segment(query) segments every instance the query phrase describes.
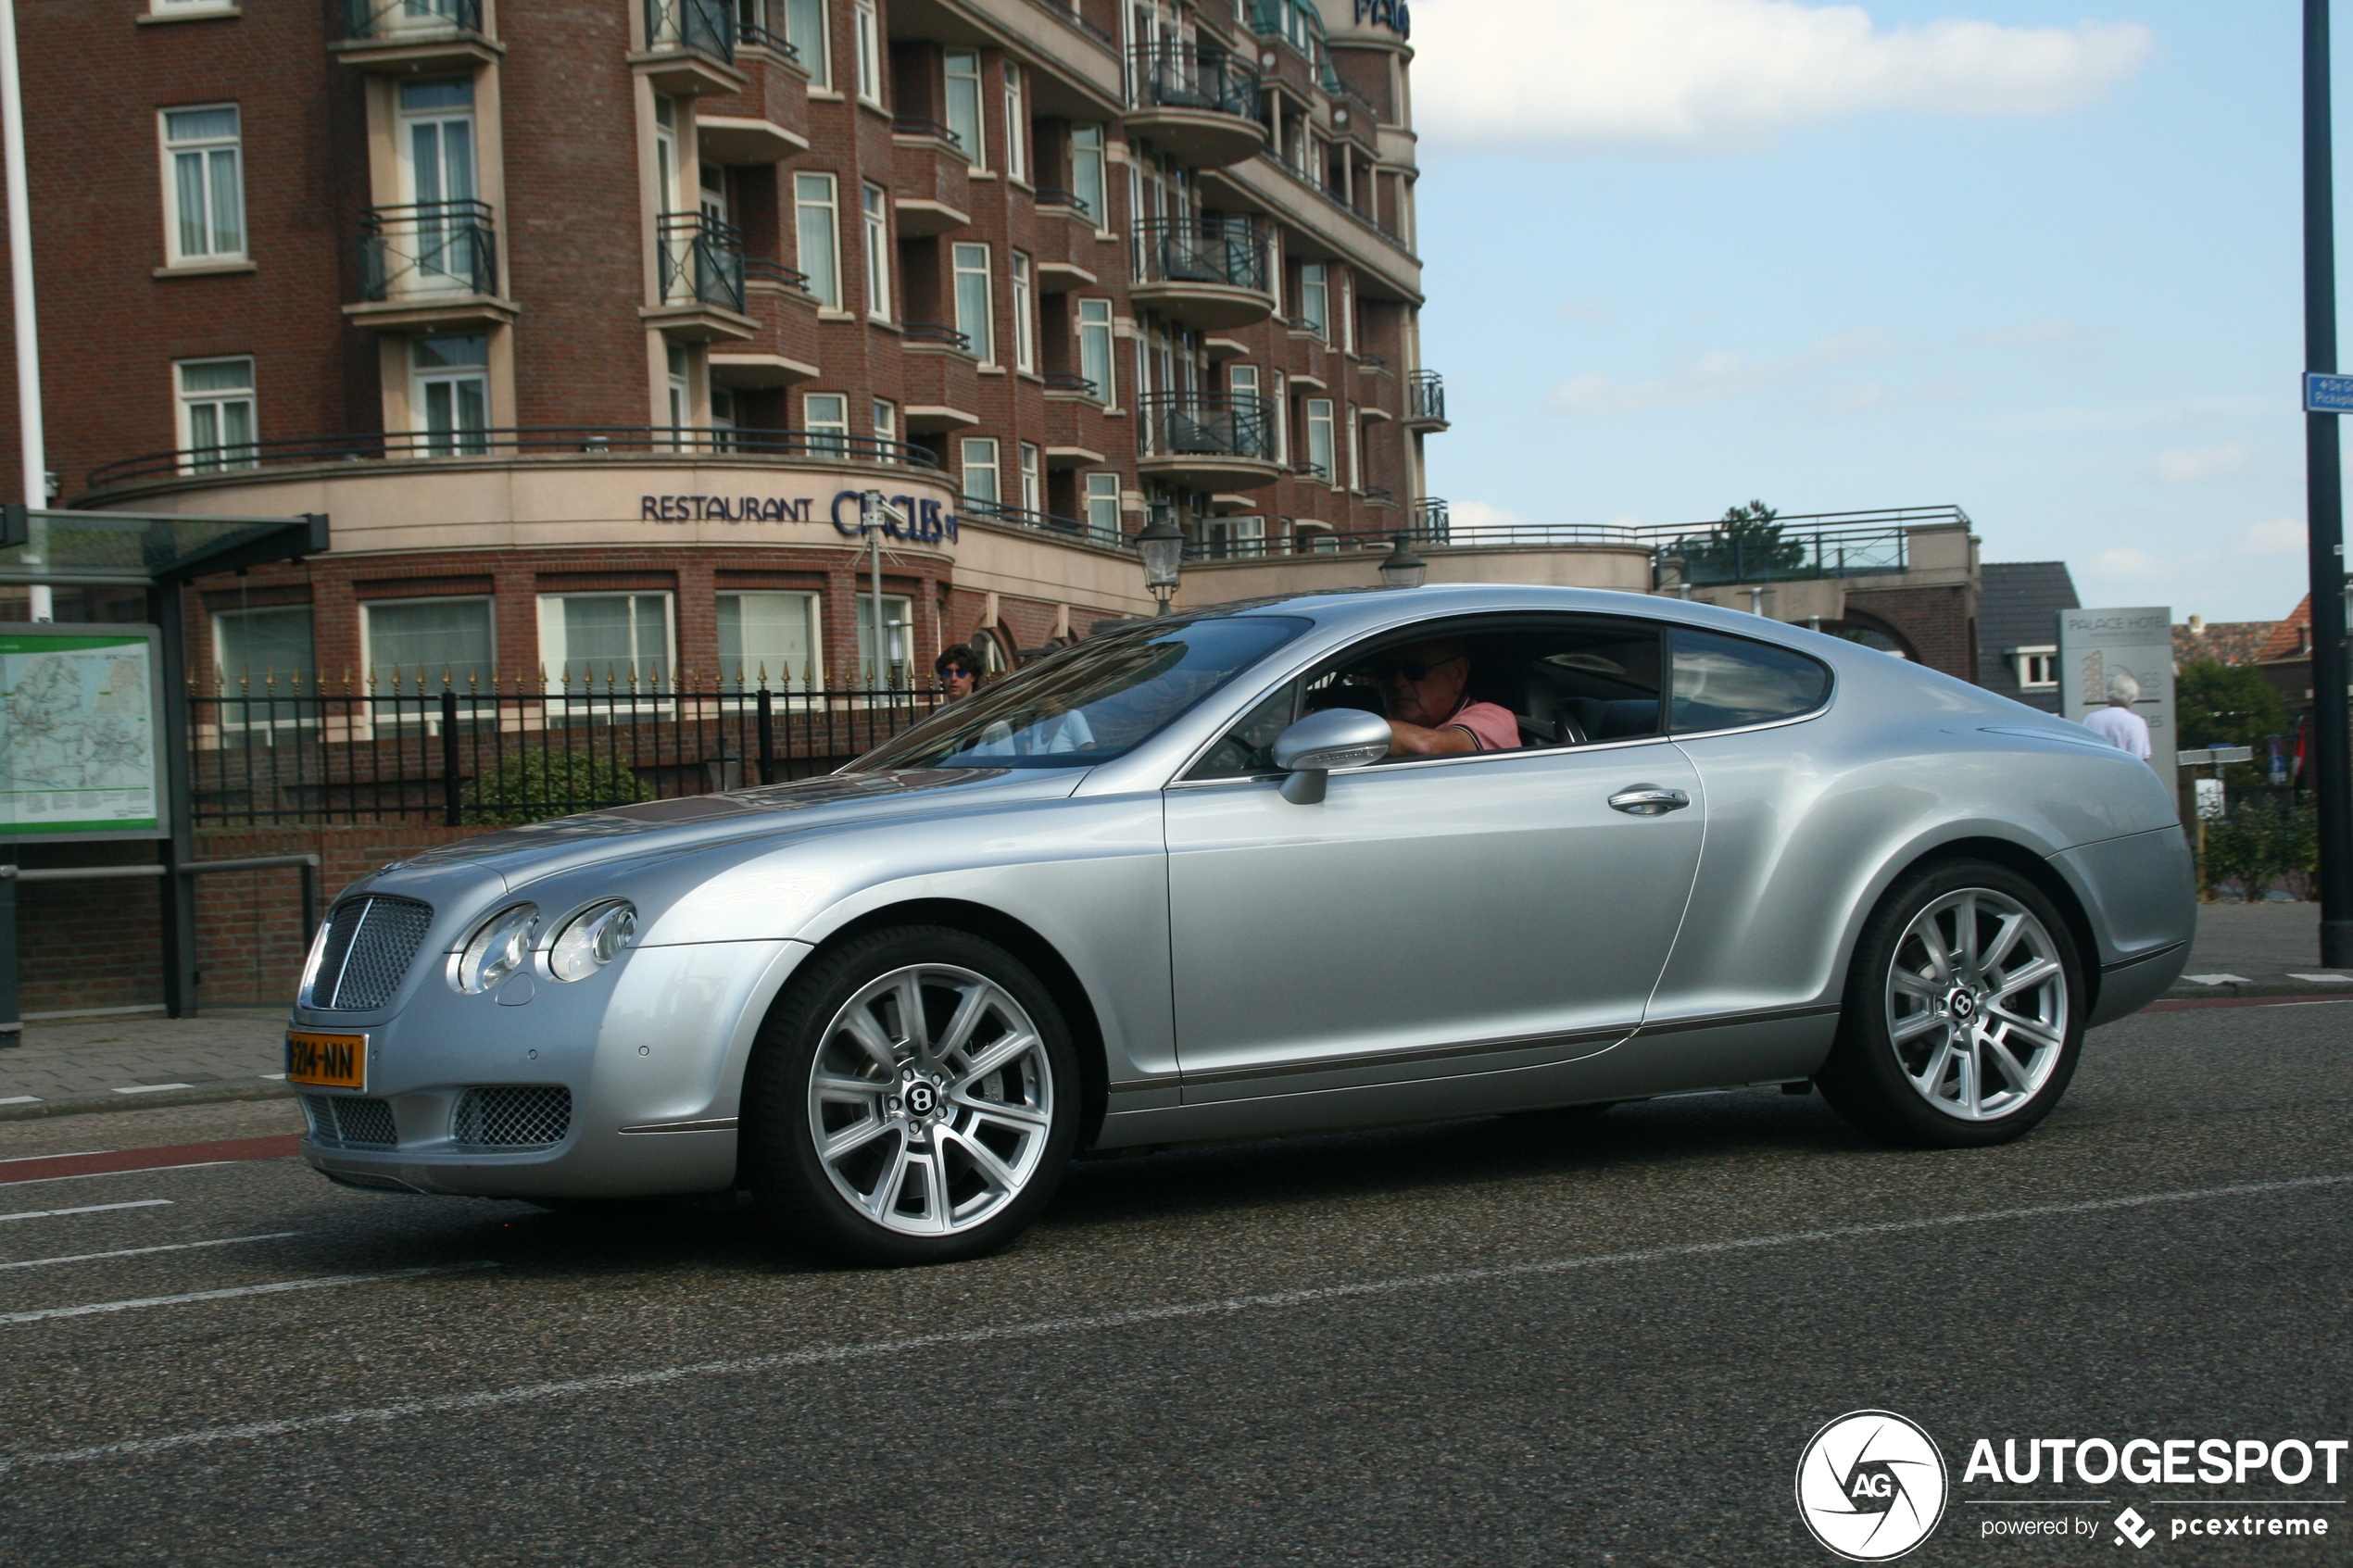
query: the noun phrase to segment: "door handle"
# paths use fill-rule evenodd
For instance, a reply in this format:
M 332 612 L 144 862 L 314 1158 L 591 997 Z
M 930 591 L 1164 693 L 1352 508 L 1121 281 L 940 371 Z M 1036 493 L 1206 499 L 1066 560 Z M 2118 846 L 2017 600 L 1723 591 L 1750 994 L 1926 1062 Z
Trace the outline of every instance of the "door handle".
M 1652 817 L 1685 808 L 1691 803 L 1689 795 L 1684 790 L 1643 784 L 1630 787 L 1610 797 L 1607 803 L 1613 808 L 1633 815 Z

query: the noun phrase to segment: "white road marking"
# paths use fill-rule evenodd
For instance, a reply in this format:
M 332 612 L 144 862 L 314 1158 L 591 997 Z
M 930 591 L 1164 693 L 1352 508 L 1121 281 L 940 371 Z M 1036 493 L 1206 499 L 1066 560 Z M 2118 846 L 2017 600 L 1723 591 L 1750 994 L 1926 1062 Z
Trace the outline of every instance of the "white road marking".
M 66 1216 L 153 1206 L 170 1206 L 175 1200 L 158 1199 L 145 1199 L 66 1209 L 0 1214 L 0 1222 Z
M 0 1165 L 54 1159 L 77 1158 L 112 1151 L 68 1151 L 60 1153 L 0 1159 Z
M 389 1422 L 409 1417 L 494 1408 L 550 1399 L 630 1390 L 689 1379 L 860 1361 L 914 1350 L 1051 1336 L 1149 1323 L 1477 1284 L 1509 1283 L 1574 1271 L 1953 1227 L 2353 1185 L 2353 1174 L 2337 1174 L 1932 1217 L 1437 1273 L 1357 1284 L 1313 1287 L 970 1329 L 536 1384 L 302 1417 L 259 1422 L 46 1453 L 0 1457 L 0 1474 L 20 1468 L 160 1452 L 191 1446 Z
M 112 1092 L 128 1095 L 190 1088 L 195 1085 L 185 1083 L 169 1083 L 157 1085 L 143 1085 L 115 1087 Z
M 0 1097 L 0 1105 L 29 1104 L 40 1102 L 41 1097 L 28 1096 Z
M 2288 977 L 2303 981 L 2326 983 L 2353 984 L 2353 975 L 2340 973 L 2305 972 L 2288 972 Z
M 37 1178 L 0 1179 L 0 1185 L 32 1185 L 60 1181 L 88 1179 L 106 1176 L 141 1174 L 249 1162 L 245 1161 L 212 1160 L 156 1167 L 146 1167 L 118 1171 L 83 1173 L 76 1174 Z
M 325 1276 L 245 1286 L 233 1287 L 160 1297 L 38 1310 L 0 1314 L 0 1324 L 11 1324 L 160 1306 L 176 1305 L 438 1274 L 499 1266 L 495 1261 L 480 1261 L 463 1263 L 428 1266 L 365 1273 Z
M 2211 973 L 2208 974 L 2184 975 L 2181 977 L 2192 983 L 2204 985 L 2217 985 L 2226 984 L 2253 984 L 2246 977 L 2229 973 Z
M 87 1254 L 0 1263 L 0 1271 L 105 1260 L 147 1254 L 212 1248 L 245 1242 L 292 1237 L 308 1234 L 298 1232 L 274 1233 L 179 1244 L 170 1244 Z

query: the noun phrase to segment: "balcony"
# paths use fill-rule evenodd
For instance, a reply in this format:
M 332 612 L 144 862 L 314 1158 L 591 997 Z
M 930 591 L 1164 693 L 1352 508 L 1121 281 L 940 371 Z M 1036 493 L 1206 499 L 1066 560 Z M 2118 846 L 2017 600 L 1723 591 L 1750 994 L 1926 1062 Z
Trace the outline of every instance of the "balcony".
M 1408 386 L 1407 409 L 1403 423 L 1404 429 L 1428 432 L 1438 432 L 1449 429 L 1442 376 L 1437 371 L 1423 370 L 1414 372 Z
M 746 263 L 741 233 L 735 227 L 699 212 L 658 214 L 657 238 L 660 303 L 640 314 L 673 340 L 682 342 L 740 341 L 755 335 L 759 325 L 747 314 Z
M 1147 395 L 1139 401 L 1140 444 L 1138 472 L 1189 489 L 1212 492 L 1247 490 L 1273 483 L 1282 471 L 1274 456 L 1272 408 L 1267 399 L 1253 395 L 1166 392 Z
M 359 245 L 362 303 L 344 307 L 355 323 L 371 329 L 410 331 L 506 324 L 514 320 L 516 307 L 499 296 L 493 209 L 477 200 L 362 208 Z
M 750 80 L 735 66 L 736 12 L 732 0 L 645 0 L 645 50 L 630 56 L 630 65 L 661 93 L 679 96 L 743 93 Z
M 368 71 L 401 74 L 470 71 L 500 57 L 504 48 L 484 33 L 481 0 L 346 0 L 345 38 L 329 45 L 330 51 L 347 64 Z
M 1265 238 L 1252 220 L 1241 219 L 1159 219 L 1138 224 L 1135 236 L 1136 277 L 1129 292 L 1133 302 L 1192 327 L 1210 332 L 1233 329 L 1266 320 L 1274 312 Z
M 1124 123 L 1128 137 L 1144 137 L 1186 163 L 1203 168 L 1222 168 L 1246 159 L 1265 146 L 1268 133 L 1260 122 L 1261 93 L 1258 74 L 1244 59 L 1220 48 L 1164 43 L 1135 46 L 1128 55 L 1130 108 Z

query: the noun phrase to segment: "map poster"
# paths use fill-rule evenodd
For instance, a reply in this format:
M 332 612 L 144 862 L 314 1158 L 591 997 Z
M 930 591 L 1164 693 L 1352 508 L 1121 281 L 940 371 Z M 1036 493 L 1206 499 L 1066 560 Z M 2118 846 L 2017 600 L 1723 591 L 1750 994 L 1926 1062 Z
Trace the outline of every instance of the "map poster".
M 157 633 L 150 628 L 104 625 L 39 626 L 18 623 L 0 633 L 0 838 L 37 835 L 45 839 L 154 838 L 165 835 Z

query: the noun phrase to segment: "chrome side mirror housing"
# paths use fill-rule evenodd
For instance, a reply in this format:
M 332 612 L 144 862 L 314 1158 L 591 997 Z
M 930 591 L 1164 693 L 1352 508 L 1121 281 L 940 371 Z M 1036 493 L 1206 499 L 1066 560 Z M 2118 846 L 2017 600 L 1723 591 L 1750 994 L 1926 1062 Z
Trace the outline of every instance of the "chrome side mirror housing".
M 1283 798 L 1295 804 L 1317 804 L 1325 798 L 1327 773 L 1330 769 L 1371 764 L 1389 755 L 1393 734 L 1385 718 L 1358 709 L 1333 709 L 1305 716 L 1281 732 L 1271 747 L 1274 764 L 1289 775 L 1280 786 Z

